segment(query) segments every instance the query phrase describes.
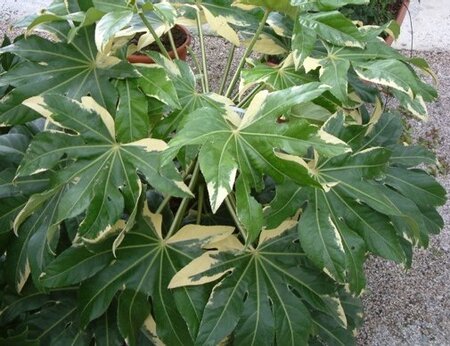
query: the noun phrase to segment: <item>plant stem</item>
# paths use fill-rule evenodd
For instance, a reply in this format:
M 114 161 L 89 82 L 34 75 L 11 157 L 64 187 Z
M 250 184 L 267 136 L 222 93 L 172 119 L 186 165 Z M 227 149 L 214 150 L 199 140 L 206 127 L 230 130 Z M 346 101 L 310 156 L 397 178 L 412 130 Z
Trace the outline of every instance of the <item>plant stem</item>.
M 244 107 L 248 101 L 254 97 L 256 93 L 257 93 L 263 88 L 263 84 L 261 84 L 256 87 L 242 100 L 238 103 L 237 107 Z M 233 100 L 234 102 L 234 99 Z
M 183 198 L 178 209 L 170 228 L 167 235 L 167 238 L 170 238 L 173 234 L 179 227 L 181 223 L 186 210 L 186 208 L 189 202 L 190 198 L 186 197 L 187 198 Z M 199 176 L 200 170 L 200 166 L 198 161 L 197 161 L 188 187 L 192 191 L 194 188 L 197 182 Z
M 209 91 L 209 86 L 207 70 L 206 53 L 204 42 L 203 30 L 202 29 L 200 14 L 201 9 L 200 6 L 196 12 L 196 16 L 197 26 L 199 36 L 201 52 L 202 62 L 202 70 L 205 87 L 205 92 L 208 93 Z
M 141 11 L 139 11 L 139 15 L 141 19 L 144 24 L 148 29 L 152 35 L 162 54 L 166 56 L 166 58 L 171 59 L 169 55 L 169 54 L 164 46 L 161 41 L 157 34 L 153 28 L 151 24 L 145 16 L 143 12 Z
M 200 224 L 201 222 L 202 212 L 204 200 L 204 184 L 200 184 L 198 191 L 198 202 L 197 213 L 196 224 Z
M 242 227 L 239 220 L 232 203 L 229 196 L 225 199 L 225 203 L 227 208 L 237 227 L 245 242 L 247 241 L 247 235 L 245 231 Z
M 169 203 L 173 196 L 169 195 L 165 197 L 159 206 L 155 213 L 158 214 L 160 214 L 163 210 L 165 206 Z M 186 178 L 190 173 L 194 167 L 195 166 L 195 162 L 192 162 L 187 168 L 185 172 L 182 176 L 182 179 L 185 180 Z
M 229 52 L 228 57 L 226 64 L 225 70 L 223 75 L 220 87 L 218 93 L 220 95 L 222 95 L 225 88 L 225 85 L 228 78 L 228 74 L 229 74 L 233 59 L 235 51 L 235 45 L 232 45 L 232 46 Z
M 187 46 L 189 54 L 191 55 L 194 63 L 199 73 L 202 77 L 200 80 L 201 80 L 202 88 L 203 92 L 206 92 L 206 88 L 204 80 L 202 73 L 202 69 L 201 69 L 199 61 L 197 56 L 194 52 L 190 46 Z
M 175 44 L 171 30 L 169 30 L 168 33 L 169 40 L 172 48 L 172 50 L 174 53 L 175 58 L 179 60 L 179 56 L 177 50 L 177 48 Z
M 249 45 L 245 51 L 243 56 L 241 59 L 237 69 L 231 81 L 225 94 L 226 98 L 230 96 L 234 88 L 236 83 L 240 76 L 240 73 L 246 62 L 246 60 L 252 51 L 252 50 L 258 39 L 264 27 L 268 17 L 271 11 L 269 9 L 265 9 L 264 15 L 255 34 L 252 39 Z

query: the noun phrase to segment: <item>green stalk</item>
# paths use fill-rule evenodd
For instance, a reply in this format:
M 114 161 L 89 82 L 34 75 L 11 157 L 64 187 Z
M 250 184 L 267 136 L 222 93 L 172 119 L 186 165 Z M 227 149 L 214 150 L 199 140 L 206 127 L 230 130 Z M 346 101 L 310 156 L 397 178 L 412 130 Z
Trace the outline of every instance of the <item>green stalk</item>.
M 254 97 L 259 91 L 263 89 L 263 84 L 261 84 L 256 87 L 242 100 L 238 103 L 237 107 L 245 107 L 246 103 Z M 233 100 L 234 102 L 234 99 Z
M 200 224 L 201 222 L 202 212 L 204 201 L 204 188 L 205 188 L 204 184 L 202 184 L 199 186 L 198 193 L 198 202 L 197 213 L 196 224 Z
M 229 52 L 228 57 L 226 64 L 225 70 L 223 75 L 220 87 L 218 93 L 220 95 L 222 95 L 225 88 L 225 85 L 228 78 L 228 74 L 229 74 L 233 59 L 236 47 L 233 44 Z
M 209 91 L 209 86 L 207 69 L 206 52 L 204 42 L 203 30 L 202 29 L 200 14 L 201 8 L 199 7 L 197 12 L 196 10 L 196 15 L 197 27 L 199 36 L 201 52 L 202 62 L 202 69 L 205 87 L 205 92 L 208 93 Z
M 169 203 L 173 196 L 169 195 L 165 197 L 159 206 L 156 212 L 154 213 L 159 214 L 160 214 L 168 203 Z M 192 162 L 186 169 L 186 170 L 182 176 L 182 177 L 183 182 L 190 173 L 194 167 L 195 166 L 195 162 Z
M 247 240 L 247 236 L 246 232 L 242 227 L 239 220 L 232 203 L 229 196 L 225 199 L 225 203 L 228 210 L 232 218 L 243 238 L 246 243 Z
M 144 24 L 148 29 L 152 35 L 162 54 L 166 56 L 166 58 L 171 59 L 169 55 L 169 54 L 164 46 L 161 41 L 157 34 L 153 28 L 151 24 L 145 16 L 143 12 L 141 11 L 139 11 L 139 15 L 141 19 Z
M 179 56 L 177 50 L 173 37 L 171 30 L 169 30 L 168 33 L 169 40 L 172 48 L 172 50 L 174 53 L 175 58 L 179 60 Z
M 255 34 L 241 59 L 237 69 L 231 81 L 225 94 L 226 98 L 230 96 L 240 76 L 240 73 L 246 62 L 246 60 L 250 54 L 260 35 L 263 30 L 264 27 L 268 17 L 271 11 L 269 9 L 265 9 L 264 15 Z
M 186 197 L 187 198 L 183 198 L 178 209 L 170 228 L 167 235 L 167 238 L 170 238 L 173 234 L 179 227 L 181 223 L 185 213 L 187 206 L 189 202 L 190 198 Z M 191 180 L 188 187 L 192 191 L 194 188 L 197 182 L 200 172 L 200 166 L 198 160 L 197 162 L 192 175 Z
M 206 88 L 204 80 L 202 73 L 202 69 L 201 69 L 199 61 L 197 56 L 189 45 L 187 47 L 189 54 L 192 58 L 196 68 L 200 75 L 201 73 L 202 77 L 201 80 L 202 88 L 203 92 L 206 92 Z

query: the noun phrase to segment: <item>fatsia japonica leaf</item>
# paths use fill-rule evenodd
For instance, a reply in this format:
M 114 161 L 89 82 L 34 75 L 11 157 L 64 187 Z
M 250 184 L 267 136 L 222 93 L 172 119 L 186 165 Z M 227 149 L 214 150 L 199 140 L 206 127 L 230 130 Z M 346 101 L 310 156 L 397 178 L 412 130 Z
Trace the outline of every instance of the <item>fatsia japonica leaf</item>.
M 425 101 L 429 102 L 435 99 L 437 96 L 436 90 L 432 87 L 424 83 L 418 79 L 416 74 L 413 69 L 401 61 L 390 59 L 353 64 L 355 71 L 361 79 L 391 88 L 394 95 L 406 109 L 419 118 L 426 119 L 428 115 Z
M 40 301 L 33 300 L 32 297 L 36 295 L 28 292 L 26 301 L 31 305 L 26 309 L 22 309 L 23 313 L 19 317 L 19 323 L 15 325 L 6 325 L 6 328 L 10 327 L 11 331 L 16 330 L 24 333 L 23 338 L 18 344 L 23 345 L 28 345 L 53 344 L 65 340 L 66 343 L 69 339 L 74 345 L 80 344 L 75 341 L 87 333 L 77 327 L 79 327 L 77 322 L 78 318 L 75 295 L 69 291 L 55 293 L 41 296 Z M 17 344 L 13 342 L 13 337 L 6 339 L 5 344 Z M 84 344 L 90 339 L 84 339 Z M 23 300 L 19 296 L 17 300 Z M 25 324 L 26 328 L 22 328 Z
M 119 92 L 119 103 L 117 108 L 116 121 L 117 139 L 122 142 L 130 142 L 148 137 L 150 130 L 149 113 L 149 108 L 154 104 L 147 97 L 155 99 L 164 104 L 174 108 L 181 108 L 174 85 L 163 68 L 154 64 L 134 64 L 135 67 L 139 74 L 139 77 L 135 79 L 126 79 L 117 83 L 117 88 Z
M 250 69 L 243 70 L 241 74 L 241 80 L 239 90 L 241 95 L 250 88 L 262 83 L 270 90 L 275 91 L 318 81 L 318 78 L 314 75 L 305 73 L 304 69 L 295 70 L 294 65 L 293 55 L 289 55 L 280 65 L 274 66 L 271 64 L 257 64 Z M 291 111 L 291 115 L 296 115 L 302 117 L 311 118 L 311 106 L 316 108 L 316 113 L 324 113 L 323 117 L 327 118 L 340 107 L 339 101 L 328 90 L 310 102 L 304 102 L 293 107 Z
M 314 49 L 317 39 L 317 33 L 312 29 L 305 26 L 301 25 L 299 21 L 295 21 L 292 35 L 291 46 L 294 61 L 296 69 L 299 69 L 307 57 L 311 55 L 311 54 Z
M 197 90 L 197 83 L 196 78 L 192 70 L 186 62 L 178 60 L 171 61 L 159 54 L 151 53 L 150 55 L 158 64 L 163 67 L 176 90 L 176 95 L 178 96 L 177 105 L 180 105 L 177 110 L 173 111 L 158 124 L 153 132 L 157 134 L 159 138 L 166 138 L 175 130 L 183 127 L 186 122 L 186 116 L 198 109 L 205 107 L 216 109 L 225 112 L 228 105 L 230 105 L 232 101 L 214 93 L 199 93 Z M 163 101 L 165 100 L 151 94 L 147 96 L 154 97 Z M 145 83 L 144 79 L 141 83 Z M 165 103 L 170 105 L 167 101 Z
M 355 152 L 334 157 L 330 159 L 319 160 L 316 169 L 318 180 L 328 188 L 322 191 L 316 190 L 310 193 L 307 205 L 299 222 L 298 229 L 304 250 L 311 260 L 336 280 L 349 283 L 352 291 L 358 293 L 364 288 L 365 282 L 362 266 L 364 262 L 366 249 L 383 257 L 402 263 L 407 264 L 410 257 L 409 249 L 413 245 L 427 246 L 429 233 L 434 233 L 441 220 L 431 210 L 430 206 L 442 204 L 445 198 L 445 191 L 435 180 L 419 170 L 407 169 L 401 164 L 427 162 L 430 156 L 421 150 L 416 158 L 410 156 L 417 152 L 416 148 L 400 150 L 401 146 L 398 142 L 402 126 L 398 118 L 391 114 L 383 114 L 374 127 L 359 125 L 363 133 L 353 145 Z M 338 137 L 345 138 L 355 133 L 356 129 L 342 127 L 344 117 L 338 116 L 330 119 L 325 128 Z M 373 145 L 382 145 L 395 148 L 396 156 L 391 160 L 394 151 Z M 400 157 L 405 153 L 405 161 Z
M 276 67 L 266 64 L 258 64 L 252 67 L 251 69 L 243 70 L 241 76 L 241 82 L 239 87 L 241 95 L 250 87 L 260 83 L 263 83 L 273 90 L 280 90 L 304 84 L 315 81 L 312 77 L 300 72 L 296 72 L 294 67 L 290 62 L 291 60 L 289 56 L 281 65 Z
M 95 8 L 106 13 L 108 12 L 119 11 L 123 11 L 129 9 L 128 4 L 131 2 L 127 0 L 92 0 L 92 4 L 93 4 Z
M 283 221 L 295 215 L 307 199 L 308 191 L 291 181 L 286 181 L 276 187 L 276 195 L 267 208 L 265 208 L 264 212 L 267 228 L 272 229 L 278 227 Z
M 129 24 L 133 17 L 133 13 L 131 10 L 127 10 L 119 11 L 115 10 L 104 15 L 99 21 L 96 26 L 95 33 L 95 41 L 96 47 L 99 52 L 103 52 L 105 50 L 105 46 L 114 35 L 127 25 Z
M 130 142 L 147 137 L 150 129 L 147 112 L 148 108 L 148 102 L 146 97 L 138 88 L 137 81 L 128 79 L 119 82 L 117 86 L 119 94 L 119 101 L 115 121 L 118 141 Z
M 161 166 L 159 152 L 167 146 L 163 141 L 149 138 L 129 143 L 121 143 L 116 141 L 114 118 L 91 98 L 85 97 L 80 102 L 58 95 L 47 95 L 28 99 L 26 105 L 34 109 L 56 125 L 64 129 L 75 132 L 75 135 L 64 132 L 43 132 L 34 139 L 18 171 L 18 176 L 31 175 L 43 170 L 57 169 L 53 182 L 55 186 L 68 186 L 57 206 L 57 223 L 86 211 L 85 217 L 79 228 L 79 236 L 92 241 L 99 240 L 112 230 L 112 226 L 121 218 L 125 205 L 131 214 L 141 191 L 141 184 L 137 172 L 142 173 L 150 184 L 159 190 L 178 196 L 187 196 L 191 194 L 172 165 Z M 59 165 L 62 159 L 69 164 L 64 166 Z
M 282 0 L 278 1 L 274 0 L 237 0 L 239 1 L 234 1 L 238 4 L 248 5 L 255 6 L 260 6 L 268 10 L 273 11 L 284 13 L 291 16 L 295 14 L 295 8 L 292 6 L 290 1 L 286 0 Z
M 93 27 L 82 28 L 76 37 L 70 44 L 63 41 L 55 42 L 36 36 L 32 36 L 26 39 L 18 41 L 6 47 L 0 49 L 0 53 L 10 52 L 26 60 L 16 65 L 0 78 L 0 86 L 10 85 L 15 88 L 6 95 L 2 104 L 3 112 L 0 117 L 0 121 L 5 124 L 14 124 L 23 123 L 32 119 L 34 113 L 30 115 L 31 110 L 24 110 L 21 104 L 25 99 L 35 95 L 51 93 L 59 93 L 78 100 L 85 96 L 90 95 L 102 106 L 114 114 L 117 100 L 117 92 L 110 82 L 110 78 L 119 78 L 134 77 L 138 75 L 131 65 L 117 58 L 105 56 L 98 53 L 93 42 Z M 66 33 L 63 29 L 60 34 L 67 39 Z
M 80 289 L 80 311 L 83 325 L 103 314 L 111 302 L 116 293 L 124 289 L 128 290 L 123 299 L 139 299 L 143 304 L 124 304 L 119 310 L 120 316 L 118 316 L 121 331 L 127 334 L 131 332 L 130 327 L 134 328 L 135 334 L 140 327 L 139 323 L 131 325 L 126 319 L 137 314 L 144 317 L 140 309 L 151 310 L 147 297 L 151 296 L 153 316 L 156 323 L 156 333 L 165 343 L 173 345 L 188 345 L 192 343 L 187 324 L 177 309 L 174 294 L 166 288 L 173 275 L 191 260 L 201 254 L 201 247 L 209 242 L 218 241 L 230 235 L 233 231 L 233 227 L 189 225 L 183 227 L 174 236 L 163 236 L 162 231 L 162 215 L 151 214 L 145 205 L 143 213 L 138 219 L 134 227 L 126 236 L 124 240 L 116 250 L 116 260 L 89 280 L 84 281 Z M 188 303 L 183 305 L 183 315 L 196 314 L 197 309 L 194 305 L 196 299 L 192 298 L 189 289 L 184 288 L 177 291 L 179 302 L 183 301 Z M 78 270 L 89 270 L 80 266 Z
M 360 5 L 367 4 L 370 0 L 291 0 L 292 5 L 297 6 L 301 9 L 304 10 L 316 11 L 336 9 L 348 5 Z
M 322 39 L 330 43 L 338 46 L 363 48 L 365 45 L 362 34 L 353 22 L 338 11 L 329 11 L 331 12 L 308 13 L 300 13 L 297 20 L 306 29 L 298 29 L 301 30 L 312 30 Z M 309 40 L 307 44 L 311 44 Z
M 210 202 L 213 212 L 216 212 L 233 187 L 238 170 L 241 183 L 236 186 L 238 196 L 249 196 L 249 192 L 252 188 L 261 189 L 263 172 L 280 181 L 290 179 L 301 185 L 318 185 L 309 169 L 305 165 L 299 164 L 300 158 L 294 160 L 291 156 L 276 152 L 280 150 L 289 151 L 299 155 L 304 155 L 310 147 L 327 156 L 348 151 L 346 145 L 306 122 L 300 121 L 293 121 L 288 124 L 276 121 L 294 105 L 309 101 L 321 95 L 327 88 L 315 83 L 311 83 L 272 93 L 260 92 L 254 99 L 242 118 L 231 110 L 226 114 L 211 108 L 206 108 L 190 114 L 186 124 L 170 143 L 166 156 L 171 157 L 183 147 L 189 145 L 202 144 L 199 155 L 200 167 L 207 183 Z M 258 222 L 252 219 L 251 209 L 257 215 L 262 216 L 254 201 L 239 197 L 241 219 L 250 234 L 250 239 L 255 239 L 259 231 Z
M 210 282 L 216 282 L 204 311 L 195 345 L 215 345 L 234 331 L 234 343 L 239 344 L 254 345 L 271 343 L 276 339 L 276 344 L 291 345 L 307 344 L 313 325 L 311 312 L 320 311 L 345 328 L 347 321 L 338 298 L 335 294 L 333 285 L 327 285 L 328 279 L 317 271 L 309 269 L 294 230 L 295 221 L 287 221 L 275 230 L 265 230 L 261 232 L 258 246 L 254 248 L 246 248 L 233 236 L 211 245 L 214 249 L 195 259 L 175 275 L 169 284 L 171 288 L 204 284 Z

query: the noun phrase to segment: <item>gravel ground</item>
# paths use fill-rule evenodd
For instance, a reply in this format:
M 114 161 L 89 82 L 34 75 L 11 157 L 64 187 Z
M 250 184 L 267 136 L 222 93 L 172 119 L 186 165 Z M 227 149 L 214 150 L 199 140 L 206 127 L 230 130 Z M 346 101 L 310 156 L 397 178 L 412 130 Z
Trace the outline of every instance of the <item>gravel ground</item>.
M 365 311 L 365 323 L 359 332 L 357 340 L 359 345 L 437 345 L 441 346 L 450 345 L 450 202 L 440 210 L 447 226 L 440 235 L 433 238 L 428 249 L 415 251 L 413 265 L 410 271 L 406 272 L 400 267 L 392 263 L 376 258 L 370 258 L 366 266 L 368 279 L 368 287 L 363 299 Z M 442 163 L 442 168 L 438 178 L 448 191 L 450 191 L 450 123 L 448 113 L 450 109 L 450 52 L 415 52 L 414 54 L 426 58 L 438 76 L 440 83 L 438 87 L 440 96 L 438 101 L 430 105 L 430 120 L 425 123 L 412 121 L 411 133 L 414 139 L 434 148 Z M 208 50 L 207 56 L 211 57 L 208 68 L 211 72 L 210 80 L 211 90 L 217 90 L 226 63 L 229 45 L 216 38 L 205 37 Z M 10 21 L 15 15 L 0 6 L 0 37 L 7 32 Z M 194 42 L 194 50 L 198 52 L 198 42 Z M 242 50 L 238 50 L 236 56 L 242 54 Z
M 445 221 L 446 226 L 443 233 L 431 239 L 429 249 L 415 249 L 412 268 L 408 271 L 393 263 L 379 258 L 371 257 L 366 264 L 368 286 L 363 298 L 365 314 L 364 324 L 359 331 L 357 338 L 358 345 L 384 346 L 403 345 L 450 345 L 450 201 L 439 210 Z M 432 148 L 440 159 L 442 165 L 438 179 L 445 187 L 448 193 L 450 189 L 450 124 L 449 120 L 450 100 L 450 52 L 413 52 L 413 55 L 425 58 L 436 73 L 439 81 L 439 99 L 429 106 L 430 120 L 425 122 L 411 120 L 411 135 L 414 141 L 422 143 Z M 214 57 L 207 68 L 211 71 L 211 89 L 216 90 L 226 63 L 229 45 L 216 38 L 206 36 L 207 56 Z M 199 52 L 198 42 L 194 42 L 194 51 Z M 410 54 L 409 50 L 403 54 Z M 242 53 L 242 48 L 237 54 Z
M 407 272 L 393 263 L 377 258 L 371 258 L 366 265 L 368 280 L 368 289 L 363 299 L 365 311 L 365 322 L 358 336 L 358 344 L 363 345 L 385 346 L 398 345 L 450 345 L 450 201 L 439 210 L 446 224 L 442 233 L 432 239 L 427 250 L 415 250 L 412 268 Z M 411 121 L 411 133 L 414 140 L 433 148 L 440 160 L 442 166 L 438 179 L 450 193 L 450 124 L 449 120 L 450 100 L 450 52 L 414 52 L 414 55 L 425 58 L 436 73 L 439 81 L 438 90 L 440 95 L 438 100 L 429 106 L 430 119 L 426 122 Z

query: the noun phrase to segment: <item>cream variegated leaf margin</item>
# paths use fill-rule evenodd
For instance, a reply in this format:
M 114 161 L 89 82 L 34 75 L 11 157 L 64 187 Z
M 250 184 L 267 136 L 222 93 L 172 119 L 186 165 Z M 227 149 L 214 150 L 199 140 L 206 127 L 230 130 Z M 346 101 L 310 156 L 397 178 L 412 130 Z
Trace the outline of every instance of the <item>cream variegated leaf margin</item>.
M 325 291 L 320 288 L 327 279 L 322 274 L 312 277 L 310 271 L 304 271 L 301 261 L 304 256 L 297 242 L 297 232 L 293 229 L 297 222 L 293 220 L 287 220 L 275 229 L 261 231 L 257 247 L 245 246 L 233 235 L 210 245 L 211 250 L 194 259 L 186 266 L 175 274 L 168 287 L 172 289 L 188 286 L 196 286 L 216 282 L 204 311 L 197 338 L 198 344 L 217 344 L 233 331 L 236 343 L 244 342 L 249 334 L 253 336 L 254 344 L 263 343 L 268 334 L 283 344 L 294 345 L 307 343 L 309 329 L 312 325 L 310 311 L 316 309 L 325 314 L 343 328 L 346 328 L 348 322 L 339 298 L 333 294 L 333 290 Z M 284 332 L 276 328 L 275 319 L 281 320 L 287 325 Z M 288 257 L 291 265 L 284 267 L 282 263 Z M 304 304 L 305 300 L 310 304 L 307 308 Z M 293 293 L 294 289 L 301 298 Z M 295 304 L 295 310 L 289 309 Z M 285 290 L 289 286 L 292 290 Z
M 115 250 L 131 227 L 137 212 L 136 205 L 142 190 L 142 185 L 136 173 L 140 171 L 150 183 L 162 191 L 167 188 L 168 193 L 183 196 L 192 196 L 191 192 L 179 176 L 175 168 L 170 165 L 160 171 L 160 162 L 159 153 L 167 149 L 167 145 L 163 140 L 152 138 L 142 138 L 129 143 L 116 142 L 116 124 L 109 112 L 89 97 L 83 97 L 81 102 L 57 95 L 45 95 L 31 98 L 25 101 L 25 105 L 35 110 L 56 126 L 74 132 L 76 135 L 59 132 L 58 137 L 51 140 L 51 132 L 44 132 L 32 143 L 18 171 L 18 176 L 34 174 L 40 171 L 58 168 L 53 189 L 66 189 L 58 206 L 57 222 L 76 216 L 86 209 L 86 217 L 80 224 L 79 237 L 87 242 L 99 242 L 112 232 L 116 232 L 113 226 L 122 216 L 124 206 L 127 206 L 130 217 L 117 238 L 113 248 Z M 45 194 L 32 197 L 16 219 L 14 227 L 16 231 L 19 225 L 42 203 L 49 197 Z M 58 167 L 59 160 L 63 159 L 63 155 L 67 155 L 67 166 Z
M 209 11 L 207 7 L 201 6 L 204 15 L 207 23 L 209 24 L 210 28 L 220 36 L 224 38 L 236 46 L 240 46 L 240 41 L 238 35 L 228 23 L 227 18 L 219 15 L 215 16 Z
M 286 49 L 280 44 L 275 41 L 273 37 L 265 33 L 261 33 L 261 34 L 253 47 L 253 50 L 258 53 L 272 55 L 281 55 L 286 53 Z M 242 42 L 246 47 L 251 43 L 251 39 L 247 39 Z
M 300 154 L 312 146 L 319 152 L 327 156 L 336 150 L 340 153 L 350 151 L 344 142 L 320 129 L 303 123 L 304 127 L 295 137 L 286 136 L 282 126 L 273 125 L 277 117 L 283 114 L 293 106 L 304 102 L 308 102 L 322 94 L 329 87 L 316 83 L 311 83 L 300 86 L 289 88 L 278 92 L 270 93 L 266 91 L 262 91 L 256 94 L 242 118 L 231 108 L 226 111 L 219 112 L 210 108 L 191 113 L 186 124 L 170 143 L 166 153 L 167 157 L 171 157 L 184 146 L 195 144 L 203 144 L 199 155 L 200 167 L 207 184 L 211 204 L 213 211 L 217 211 L 223 201 L 232 189 L 239 171 L 249 188 L 257 187 L 263 171 L 267 172 L 279 181 L 289 177 L 303 184 L 314 184 L 312 177 L 305 168 L 301 168 L 292 160 L 285 160 L 275 155 L 275 150 L 291 146 Z M 257 166 L 248 163 L 258 161 Z M 261 137 L 266 140 L 260 142 Z
M 234 252 L 239 253 L 243 251 L 250 251 L 238 240 L 237 236 L 230 234 L 222 239 L 216 239 L 216 241 L 212 241 L 205 246 L 207 248 L 212 248 L 215 250 L 210 250 L 192 261 L 175 275 L 170 282 L 169 287 L 171 289 L 179 287 L 197 285 L 201 285 L 215 281 L 223 276 L 228 272 L 232 271 L 234 269 L 231 267 L 223 271 L 210 276 L 204 276 L 198 277 L 200 274 L 209 269 L 219 262 L 214 256 L 222 251 Z M 272 239 L 280 236 L 287 231 L 295 226 L 297 222 L 293 220 L 287 220 L 274 229 L 261 231 L 258 244 L 261 246 Z
M 106 46 L 109 41 L 115 34 L 121 30 L 127 25 L 129 24 L 133 17 L 133 12 L 129 10 L 122 11 L 118 11 L 110 12 L 104 15 L 96 25 L 95 36 L 95 43 L 98 51 L 103 52 Z

